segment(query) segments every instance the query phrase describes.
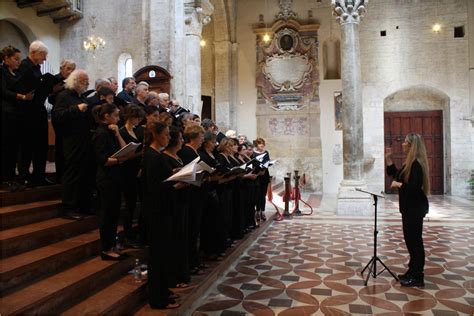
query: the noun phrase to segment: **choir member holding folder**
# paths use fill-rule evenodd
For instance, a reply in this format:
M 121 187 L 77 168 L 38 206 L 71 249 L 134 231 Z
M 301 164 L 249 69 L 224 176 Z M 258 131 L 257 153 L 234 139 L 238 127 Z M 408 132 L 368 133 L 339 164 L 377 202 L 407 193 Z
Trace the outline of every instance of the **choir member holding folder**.
M 189 202 L 192 207 L 192 212 L 189 213 L 189 248 L 189 264 L 193 273 L 197 274 L 201 274 L 199 263 L 199 255 L 198 240 L 199 238 L 201 225 L 202 197 L 204 193 L 203 189 L 195 186 L 189 187 Z M 204 135 L 204 129 L 200 126 L 190 124 L 184 131 L 184 138 L 188 141 L 178 153 L 178 155 L 182 160 L 185 165 L 187 165 L 195 159 L 199 157 L 198 151 L 197 151 L 202 144 Z
M 123 222 L 126 246 L 137 247 L 142 247 L 135 238 L 132 227 L 138 194 L 139 187 L 138 174 L 140 168 L 142 156 L 142 150 L 140 150 L 143 146 L 139 146 L 140 148 L 136 148 L 131 155 L 131 158 L 122 164 L 122 172 L 124 183 L 123 191 L 126 205 L 126 210 Z M 124 126 L 120 129 L 120 133 L 125 143 L 133 145 L 143 143 L 144 134 L 144 130 L 139 124 L 145 116 L 145 112 L 139 105 L 129 104 L 125 109 L 124 114 L 125 122 Z M 143 226 L 143 223 L 139 222 L 139 226 Z
M 179 189 L 187 186 L 181 182 L 175 183 L 165 180 L 173 174 L 173 169 L 166 160 L 164 154 L 160 152 L 161 148 L 166 148 L 170 142 L 169 129 L 165 124 L 158 122 L 148 122 L 145 134 L 145 148 L 142 169 L 143 201 L 143 207 L 148 216 L 147 221 L 149 225 L 149 247 L 148 282 L 149 305 L 154 309 L 173 308 L 179 307 L 174 298 L 169 288 L 176 285 L 175 270 L 174 250 L 173 215 L 170 211 L 170 203 L 169 195 L 172 190 Z
M 119 120 L 119 111 L 116 105 L 105 103 L 105 104 L 94 107 L 93 114 L 98 125 L 92 138 L 93 146 L 97 163 L 97 169 L 96 182 L 100 199 L 100 234 L 102 251 L 101 256 L 103 260 L 120 260 L 126 257 L 115 246 L 118 221 L 120 213 L 121 199 L 122 180 L 120 164 L 124 162 L 130 155 L 123 157 L 113 157 L 114 154 L 126 145 L 120 134 L 117 124 Z
M 259 136 L 254 142 L 254 152 L 252 158 L 256 158 L 256 160 L 260 163 L 256 169 L 261 171 L 258 174 L 259 188 L 261 189 L 257 192 L 256 203 L 256 219 L 258 223 L 261 220 L 266 221 L 265 211 L 266 197 L 268 185 L 270 181 L 270 176 L 268 171 L 268 167 L 264 169 L 264 164 L 268 162 L 270 159 L 268 151 L 265 150 L 265 140 Z

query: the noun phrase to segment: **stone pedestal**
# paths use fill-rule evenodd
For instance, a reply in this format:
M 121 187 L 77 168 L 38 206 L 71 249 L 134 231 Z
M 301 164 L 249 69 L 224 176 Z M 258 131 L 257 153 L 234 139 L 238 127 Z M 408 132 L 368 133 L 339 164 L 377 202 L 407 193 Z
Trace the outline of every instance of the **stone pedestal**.
M 343 159 L 344 177 L 339 190 L 337 212 L 338 215 L 369 215 L 370 197 L 365 194 L 355 191 L 355 187 L 365 187 L 363 176 L 363 161 L 364 157 L 363 144 L 363 118 L 360 61 L 359 32 L 359 24 L 363 13 L 365 13 L 365 5 L 368 1 L 360 0 L 355 2 L 351 0 L 332 0 L 333 13 L 341 25 L 341 70 L 342 74 L 343 138 Z

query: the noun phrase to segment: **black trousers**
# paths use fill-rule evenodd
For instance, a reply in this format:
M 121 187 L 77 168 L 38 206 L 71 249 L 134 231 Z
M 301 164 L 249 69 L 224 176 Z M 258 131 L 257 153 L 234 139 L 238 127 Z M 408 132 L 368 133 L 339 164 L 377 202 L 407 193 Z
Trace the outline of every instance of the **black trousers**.
M 423 278 L 423 274 L 425 261 L 425 254 L 422 236 L 423 226 L 423 216 L 411 214 L 403 213 L 402 218 L 403 232 L 406 246 L 408 250 L 410 256 L 409 265 L 408 263 L 409 270 L 408 270 L 411 275 L 416 278 Z
M 138 195 L 139 182 L 136 175 L 132 175 L 126 174 L 124 177 L 124 184 L 123 193 L 126 207 L 123 222 L 125 237 L 129 239 L 134 238 L 132 229 L 134 216 Z
M 20 135 L 22 132 L 20 127 L 21 119 L 19 115 L 11 113 L 7 113 L 3 112 L 1 119 L 2 128 L 1 126 L 1 142 L 2 140 L 1 146 L 2 154 L 1 152 L 2 164 L 2 181 L 13 181 L 15 177 L 15 172 L 17 159 L 18 155 Z
M 76 211 L 83 211 L 87 212 L 91 210 L 92 206 L 92 195 L 95 184 L 95 180 L 96 166 L 93 157 L 91 145 L 88 139 L 83 139 L 79 136 L 63 137 L 63 152 L 65 160 L 64 170 L 62 180 L 63 187 L 62 192 L 62 208 L 63 212 Z
M 265 180 L 264 181 L 260 181 L 259 186 L 259 190 L 257 194 L 256 201 L 256 211 L 259 212 L 264 212 L 265 210 L 266 202 L 266 198 L 268 186 L 269 182 Z
M 64 166 L 65 162 L 64 163 L 63 142 L 62 135 L 61 131 L 58 126 L 53 123 L 53 127 L 55 132 L 55 161 L 56 177 L 56 181 L 57 183 L 61 183 L 64 170 Z
M 97 185 L 100 201 L 100 208 L 99 212 L 100 220 L 100 234 L 102 251 L 108 251 L 115 246 L 115 241 L 120 213 L 121 199 L 121 187 L 119 181 L 114 181 L 110 179 L 97 180 Z
M 216 190 L 209 190 L 203 198 L 205 200 L 202 213 L 201 234 L 201 248 L 206 255 L 214 255 L 223 252 L 225 249 L 225 241 L 223 229 L 223 225 L 221 215 L 222 210 L 219 207 L 219 199 Z
M 29 114 L 25 116 L 23 124 L 23 130 L 20 149 L 20 155 L 19 174 L 25 179 L 29 178 L 30 175 L 29 170 L 31 162 L 33 165 L 33 172 L 30 179 L 34 182 L 42 182 L 45 177 L 46 164 L 48 148 L 48 121 L 46 112 L 42 112 L 35 115 Z

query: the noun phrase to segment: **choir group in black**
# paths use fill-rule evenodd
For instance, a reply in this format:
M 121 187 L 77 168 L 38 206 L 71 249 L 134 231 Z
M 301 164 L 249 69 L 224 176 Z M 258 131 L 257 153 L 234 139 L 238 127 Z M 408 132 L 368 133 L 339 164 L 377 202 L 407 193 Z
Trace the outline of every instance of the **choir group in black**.
M 23 190 L 25 185 L 42 185 L 49 184 L 45 178 L 48 115 L 44 104 L 47 97 L 52 105 L 51 120 L 56 136 L 56 166 L 59 176 L 57 181 L 62 183 L 62 212 L 65 217 L 78 220 L 94 211 L 94 192 L 97 192 L 100 223 L 101 254 L 102 260 L 123 260 L 127 255 L 117 244 L 117 232 L 122 199 L 125 203 L 123 222 L 125 246 L 137 248 L 149 246 L 148 274 L 149 302 L 152 308 L 177 308 L 176 296 L 169 288 L 189 287 L 191 274 L 200 274 L 205 266 L 203 259 L 221 260 L 230 246 L 265 219 L 265 198 L 270 180 L 268 169 L 261 163 L 270 159 L 262 137 L 250 143 L 243 139 L 230 138 L 219 132 L 215 123 L 209 119 L 200 120 L 198 115 L 190 113 L 162 94 L 157 103 L 147 94 L 134 95 L 135 86 L 148 90 L 147 83 L 135 84 L 134 78 L 125 78 L 122 83 L 123 91 L 116 96 L 113 78 L 96 81 L 95 94 L 87 99 L 89 79 L 85 70 L 76 69 L 72 61 L 63 62 L 59 75 L 48 77 L 41 74 L 40 65 L 47 57 L 47 49 L 42 42 L 36 41 L 31 44 L 28 57 L 21 62 L 21 52 L 10 45 L 2 49 L 2 184 L 10 190 Z M 165 180 L 198 158 L 216 171 L 203 178 L 199 185 Z M 114 154 L 131 142 L 143 144 L 125 157 L 115 158 Z M 33 174 L 29 175 L 30 161 L 33 161 Z M 19 181 L 15 174 L 17 162 L 20 175 Z M 239 166 L 244 172 L 231 172 Z M 134 226 L 134 218 L 138 218 L 138 223 Z

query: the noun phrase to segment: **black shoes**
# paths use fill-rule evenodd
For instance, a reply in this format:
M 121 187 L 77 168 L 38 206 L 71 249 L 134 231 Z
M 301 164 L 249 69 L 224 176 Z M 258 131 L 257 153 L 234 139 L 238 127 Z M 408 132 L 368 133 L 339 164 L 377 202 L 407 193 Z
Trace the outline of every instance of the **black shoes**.
M 62 217 L 66 219 L 75 220 L 80 220 L 84 219 L 84 215 L 81 214 L 73 211 L 65 213 Z
M 419 274 L 415 274 L 415 275 L 408 271 L 404 274 L 398 275 L 398 277 L 400 281 L 401 286 L 408 287 L 424 287 L 424 275 L 423 273 Z
M 101 252 L 101 259 L 105 261 L 120 261 L 128 257 L 129 256 L 125 253 L 123 253 L 118 256 L 111 256 L 103 252 Z
M 424 281 L 423 279 L 409 278 L 404 278 L 406 279 L 401 279 L 400 282 L 401 286 L 408 287 L 423 287 L 425 286 Z

